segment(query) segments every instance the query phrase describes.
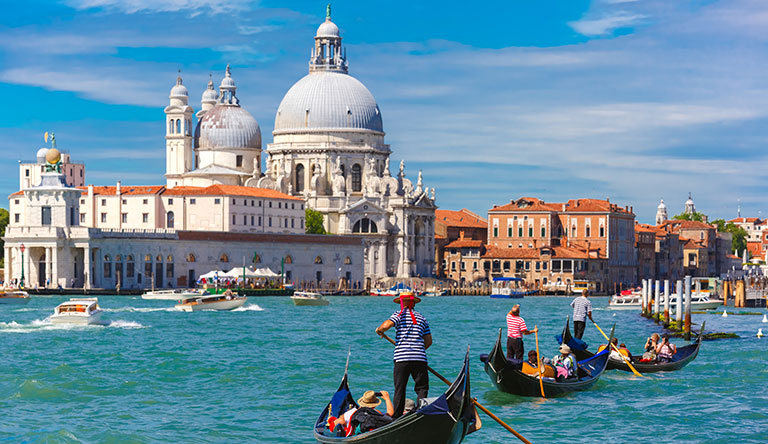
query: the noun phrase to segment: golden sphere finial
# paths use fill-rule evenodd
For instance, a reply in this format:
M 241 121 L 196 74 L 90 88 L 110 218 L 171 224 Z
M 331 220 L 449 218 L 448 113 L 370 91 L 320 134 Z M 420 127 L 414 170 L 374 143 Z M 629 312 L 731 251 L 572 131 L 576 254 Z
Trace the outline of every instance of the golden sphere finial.
M 54 148 L 52 148 L 47 151 L 46 156 L 46 161 L 50 164 L 54 164 L 58 163 L 61 159 L 61 154 L 58 149 Z

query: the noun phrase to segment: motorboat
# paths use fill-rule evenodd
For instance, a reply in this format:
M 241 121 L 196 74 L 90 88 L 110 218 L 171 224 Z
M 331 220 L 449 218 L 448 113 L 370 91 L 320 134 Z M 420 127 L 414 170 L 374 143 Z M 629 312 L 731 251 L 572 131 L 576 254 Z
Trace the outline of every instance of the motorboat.
M 401 293 L 410 292 L 415 294 L 417 293 L 408 286 L 401 282 L 393 286 L 388 289 L 377 289 L 371 290 L 370 295 L 373 296 L 381 296 L 394 298 L 399 296 Z
M 434 286 L 432 287 L 427 288 L 423 295 L 423 296 L 428 297 L 432 297 L 445 296 L 449 290 L 445 289 L 440 289 Z
M 608 308 L 614 310 L 623 310 L 640 309 L 642 302 L 642 295 L 640 290 L 625 290 L 621 292 L 621 294 L 612 296 L 609 302 Z
M 99 307 L 97 298 L 74 298 L 60 304 L 55 309 L 54 313 L 50 318 L 51 324 L 65 324 L 88 325 L 99 323 L 103 310 Z
M 206 294 L 206 290 L 202 289 L 172 289 L 170 290 L 155 290 L 146 292 L 141 295 L 141 299 L 152 300 L 178 300 L 201 296 Z
M 513 277 L 495 277 L 493 280 L 490 298 L 522 298 L 526 295 L 536 294 L 536 290 L 529 290 L 522 287 L 521 283 L 524 279 Z
M 213 295 L 200 295 L 180 300 L 175 306 L 179 310 L 189 312 L 207 310 L 217 310 L 221 311 L 228 310 L 232 310 L 243 306 L 247 300 L 247 297 L 238 295 L 231 292 L 231 290 L 227 290 L 225 293 Z
M 713 310 L 722 305 L 722 301 L 717 299 L 710 299 L 709 292 L 691 293 L 691 308 L 694 310 Z M 677 294 L 673 293 L 670 298 L 670 307 L 676 307 L 678 298 Z M 663 295 L 659 297 L 661 306 L 664 306 L 665 302 L 665 298 Z
M 566 283 L 561 280 L 556 281 L 547 283 L 542 286 L 545 293 L 558 295 L 559 294 L 565 295 L 572 291 L 570 283 Z
M 7 304 L 24 305 L 28 303 L 30 298 L 28 293 L 24 291 L 20 290 L 0 290 L 0 304 Z
M 324 306 L 329 305 L 330 301 L 322 295 L 318 293 L 302 291 L 297 291 L 290 297 L 295 306 Z

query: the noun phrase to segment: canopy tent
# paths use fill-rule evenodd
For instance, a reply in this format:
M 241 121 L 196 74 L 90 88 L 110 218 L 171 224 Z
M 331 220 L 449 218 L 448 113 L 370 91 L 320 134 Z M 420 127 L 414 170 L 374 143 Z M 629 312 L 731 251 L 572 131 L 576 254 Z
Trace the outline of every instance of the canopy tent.
M 220 278 L 224 277 L 224 273 L 222 271 L 218 270 L 213 270 L 198 277 L 198 280 L 203 279 L 209 280 L 217 278 L 217 277 Z
M 229 271 L 224 275 L 227 277 L 241 279 L 244 277 L 249 279 L 263 277 L 257 272 L 250 268 L 244 267 L 236 267 Z
M 274 272 L 270 269 L 266 267 L 262 268 L 259 268 L 254 271 L 259 274 L 259 277 L 271 278 L 280 276 L 280 274 Z

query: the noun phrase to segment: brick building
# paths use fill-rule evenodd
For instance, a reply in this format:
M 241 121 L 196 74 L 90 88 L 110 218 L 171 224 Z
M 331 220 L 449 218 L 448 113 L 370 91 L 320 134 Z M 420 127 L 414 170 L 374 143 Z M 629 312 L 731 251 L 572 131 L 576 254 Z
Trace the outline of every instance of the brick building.
M 452 279 L 458 282 L 462 280 L 467 281 L 472 278 L 455 271 L 459 271 L 464 257 L 474 257 L 475 253 L 479 257 L 479 251 L 475 252 L 474 249 L 479 248 L 486 244 L 488 228 L 487 220 L 476 214 L 466 209 L 457 211 L 437 209 L 435 213 L 435 262 L 437 267 L 436 274 L 439 277 Z M 457 241 L 461 242 L 453 244 L 447 251 L 445 247 Z M 475 267 L 473 263 L 468 263 L 463 266 Z M 456 270 L 452 269 L 451 262 L 455 263 Z M 475 246 L 479 243 L 479 247 Z

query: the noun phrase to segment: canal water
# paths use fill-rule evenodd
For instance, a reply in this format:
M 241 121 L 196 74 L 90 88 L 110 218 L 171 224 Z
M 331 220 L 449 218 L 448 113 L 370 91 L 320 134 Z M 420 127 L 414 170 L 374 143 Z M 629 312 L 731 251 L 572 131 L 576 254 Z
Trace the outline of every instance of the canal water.
M 46 319 L 65 297 L 34 297 L 26 307 L 0 306 L 0 348 L 3 354 L 0 375 L 0 443 L 312 443 L 312 424 L 339 384 L 347 353 L 351 348 L 350 385 L 356 396 L 367 390 L 392 390 L 392 345 L 374 335 L 374 329 L 399 306 L 384 297 L 332 297 L 330 307 L 294 307 L 286 297 L 252 298 L 246 306 L 233 312 L 180 312 L 173 309 L 173 301 L 145 301 L 135 297 L 100 297 L 105 326 L 73 327 L 52 326 Z M 451 380 L 459 370 L 467 346 L 471 347 L 473 396 L 533 442 L 593 443 L 608 440 L 612 442 L 768 443 L 768 338 L 755 338 L 758 328 L 768 331 L 760 316 L 747 316 L 693 315 L 695 324 L 706 320 L 707 330 L 736 332 L 743 338 L 705 342 L 697 359 L 681 371 L 639 378 L 625 372 L 607 371 L 592 390 L 554 399 L 530 399 L 500 393 L 494 390 L 477 356 L 490 350 L 512 302 L 481 297 L 427 297 L 417 308 L 430 322 L 435 344 L 429 351 L 430 365 Z M 539 325 L 541 354 L 553 357 L 557 352 L 554 337 L 562 328 L 571 298 L 539 297 L 520 300 L 528 328 Z M 607 298 L 595 298 L 594 319 L 607 332 L 615 321 L 619 340 L 637 351 L 657 326 L 634 312 L 615 312 L 605 309 Z M 509 443 L 517 440 L 490 419 L 483 417 L 483 429 L 465 440 L 469 443 Z M 596 328 L 588 326 L 585 337 L 593 351 L 602 341 Z M 439 395 L 445 386 L 432 377 L 430 394 Z M 534 346 L 533 335 L 525 340 L 526 351 Z

